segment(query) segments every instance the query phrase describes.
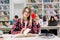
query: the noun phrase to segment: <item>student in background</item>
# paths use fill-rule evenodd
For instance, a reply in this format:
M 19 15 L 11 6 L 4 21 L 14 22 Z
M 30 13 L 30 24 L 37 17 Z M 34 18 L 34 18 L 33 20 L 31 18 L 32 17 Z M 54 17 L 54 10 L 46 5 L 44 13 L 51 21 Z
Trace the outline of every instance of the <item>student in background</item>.
M 13 19 L 13 21 L 17 21 L 18 19 L 18 15 L 15 15 Z
M 53 17 L 52 15 L 48 23 L 48 26 L 57 26 L 58 22 L 58 18 L 57 15 L 54 15 Z M 57 35 L 57 29 L 51 29 L 50 28 L 49 33 L 54 33 L 52 34 Z
M 43 16 L 43 18 L 41 19 L 39 19 L 40 24 L 42 27 L 47 26 L 48 26 L 48 21 L 46 17 L 47 16 Z
M 51 16 L 51 17 L 48 23 L 48 26 L 57 26 L 58 22 L 58 18 L 55 14 L 55 16 Z
M 53 5 L 51 4 L 50 3 L 50 8 L 49 8 L 51 13 L 52 13 L 51 17 L 50 17 L 48 25 L 51 26 L 57 26 L 58 22 L 58 18 L 57 13 L 55 10 Z
M 39 23 L 42 28 L 43 25 L 43 20 L 41 15 L 37 15 L 39 16 Z
M 35 23 L 37 22 L 32 21 L 31 13 L 31 9 L 27 7 L 25 7 L 22 13 L 22 18 L 21 19 L 17 19 L 19 20 L 15 22 L 11 31 L 11 34 L 17 34 L 22 33 L 23 35 L 23 31 L 27 29 L 27 28 L 31 29 L 29 32 L 29 33 L 38 34 L 39 32 L 40 25 L 38 24 Z M 33 24 L 33 22 L 34 22 L 34 23 Z
M 48 26 L 48 21 L 46 17 L 47 16 L 43 16 L 43 26 Z
M 18 15 L 15 15 L 13 19 L 14 20 L 9 20 L 11 26 L 12 24 L 13 26 L 14 22 L 16 22 L 18 19 Z

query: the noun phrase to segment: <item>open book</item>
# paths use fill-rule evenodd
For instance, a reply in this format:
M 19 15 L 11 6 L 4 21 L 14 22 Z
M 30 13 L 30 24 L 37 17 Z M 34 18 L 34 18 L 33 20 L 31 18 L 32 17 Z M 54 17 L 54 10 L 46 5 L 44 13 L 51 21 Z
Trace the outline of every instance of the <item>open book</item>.
M 29 34 L 27 33 L 32 29 L 27 28 L 23 33 L 25 35 Z
M 15 38 L 27 37 L 35 37 L 37 35 L 35 34 L 31 34 L 28 32 L 32 29 L 27 28 L 23 33 L 24 34 L 16 34 L 11 36 Z

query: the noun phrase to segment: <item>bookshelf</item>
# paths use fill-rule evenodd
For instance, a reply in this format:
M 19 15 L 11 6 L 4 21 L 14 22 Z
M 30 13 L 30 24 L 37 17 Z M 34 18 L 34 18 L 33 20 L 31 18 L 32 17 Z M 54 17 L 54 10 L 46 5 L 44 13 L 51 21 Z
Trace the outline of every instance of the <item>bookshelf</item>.
M 8 21 L 9 21 L 10 15 L 10 0 L 0 0 L 0 23 L 3 22 L 1 23 Z
M 39 15 L 42 15 L 42 17 L 45 15 L 51 16 L 52 15 L 60 15 L 60 0 L 27 0 L 26 5 L 27 6 L 31 8 L 32 9 L 34 10 L 32 11 Z M 59 19 L 60 21 L 60 18 Z
M 32 9 L 32 13 L 33 12 L 36 14 L 40 15 L 42 18 L 43 13 L 42 15 L 43 9 L 43 0 L 27 0 L 26 5 L 27 6 Z

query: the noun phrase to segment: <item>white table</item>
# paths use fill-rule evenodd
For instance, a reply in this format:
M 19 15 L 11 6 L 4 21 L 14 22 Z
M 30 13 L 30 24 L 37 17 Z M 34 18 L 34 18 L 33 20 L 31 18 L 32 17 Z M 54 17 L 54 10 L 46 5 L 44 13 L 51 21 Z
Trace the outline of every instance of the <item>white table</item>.
M 13 40 L 60 40 L 60 38 L 56 37 L 51 39 L 47 39 L 38 37 L 28 37 L 26 38 L 16 38 Z
M 55 37 L 50 39 L 46 38 L 42 38 L 37 36 L 35 37 L 18 37 L 20 38 L 11 37 L 11 35 L 3 35 L 7 37 L 3 38 L 3 40 L 60 40 L 60 38 L 56 36 Z

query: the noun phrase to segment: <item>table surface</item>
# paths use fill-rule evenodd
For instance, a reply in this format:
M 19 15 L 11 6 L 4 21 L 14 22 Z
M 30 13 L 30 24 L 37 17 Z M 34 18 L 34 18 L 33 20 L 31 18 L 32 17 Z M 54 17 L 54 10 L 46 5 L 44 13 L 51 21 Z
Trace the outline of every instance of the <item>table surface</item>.
M 0 38 L 0 40 L 60 40 L 60 38 L 56 36 L 55 37 L 50 39 L 46 38 L 42 38 L 37 36 L 33 37 L 24 37 L 26 36 L 22 37 L 19 36 L 19 38 L 15 37 L 11 37 L 11 35 L 7 34 L 9 35 L 6 34 L 5 33 L 3 38 Z M 32 35 L 37 35 L 35 34 L 34 34 Z M 23 35 L 22 34 L 22 36 L 23 36 Z

